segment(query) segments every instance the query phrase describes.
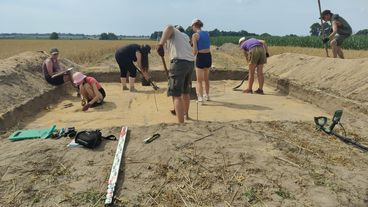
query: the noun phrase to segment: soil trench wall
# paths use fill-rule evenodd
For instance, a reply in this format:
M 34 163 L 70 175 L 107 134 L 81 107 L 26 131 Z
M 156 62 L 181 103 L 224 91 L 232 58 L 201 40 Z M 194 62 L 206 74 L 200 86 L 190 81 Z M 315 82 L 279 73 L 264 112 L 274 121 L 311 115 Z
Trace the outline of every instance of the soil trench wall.
M 210 80 L 241 80 L 246 76 L 248 72 L 246 71 L 238 71 L 240 70 L 235 71 L 216 69 L 211 69 L 210 72 Z M 120 73 L 118 72 L 86 72 L 86 74 L 95 77 L 98 81 L 103 82 L 113 82 L 117 83 L 120 82 Z M 167 81 L 167 77 L 165 72 L 164 70 L 158 71 L 160 70 L 154 70 L 149 72 L 151 77 L 154 82 L 162 82 Z M 139 82 L 141 81 L 141 76 L 142 75 L 138 74 L 136 81 Z M 194 71 L 192 76 L 192 80 L 196 80 L 195 71 Z
M 15 125 L 26 116 L 36 115 L 47 106 L 56 102 L 65 95 L 68 90 L 68 86 L 56 87 L 49 85 L 44 79 L 41 67 L 43 62 L 47 57 L 49 56 L 41 52 L 25 52 L 20 54 L 0 61 L 0 111 L 0 131 L 3 131 Z M 72 67 L 76 70 L 79 70 L 79 66 L 66 59 L 60 59 L 59 62 L 62 68 Z

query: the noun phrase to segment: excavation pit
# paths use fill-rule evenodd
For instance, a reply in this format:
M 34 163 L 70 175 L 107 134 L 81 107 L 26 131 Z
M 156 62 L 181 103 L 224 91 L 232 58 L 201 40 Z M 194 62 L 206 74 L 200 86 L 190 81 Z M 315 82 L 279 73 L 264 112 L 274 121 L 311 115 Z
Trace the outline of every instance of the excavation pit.
M 80 98 L 70 95 L 64 97 L 62 101 L 56 104 L 46 105 L 43 111 L 31 118 L 23 119 L 22 124 L 27 128 L 40 128 L 54 124 L 60 127 L 68 127 L 73 126 L 79 129 L 88 129 L 116 127 L 124 125 L 133 126 L 144 126 L 162 123 L 173 123 L 177 122 L 177 118 L 168 111 L 173 108 L 172 99 L 166 95 L 167 83 L 161 82 L 157 85 L 161 88 L 155 92 L 151 87 L 144 87 L 137 84 L 138 93 L 131 93 L 128 91 L 122 91 L 119 83 L 104 83 L 102 84 L 107 94 L 103 105 L 90 109 L 86 112 L 83 112 L 80 102 Z M 211 81 L 211 100 L 201 104 L 197 104 L 196 100 L 191 100 L 189 114 L 190 118 L 189 122 L 193 122 L 197 121 L 197 114 L 200 121 L 221 121 L 225 122 L 246 119 L 257 121 L 273 121 L 278 120 L 301 121 L 311 121 L 312 117 L 325 114 L 321 109 L 281 93 L 270 87 L 265 87 L 265 95 L 251 94 L 245 94 L 241 91 L 233 91 L 232 88 L 240 82 L 238 81 Z

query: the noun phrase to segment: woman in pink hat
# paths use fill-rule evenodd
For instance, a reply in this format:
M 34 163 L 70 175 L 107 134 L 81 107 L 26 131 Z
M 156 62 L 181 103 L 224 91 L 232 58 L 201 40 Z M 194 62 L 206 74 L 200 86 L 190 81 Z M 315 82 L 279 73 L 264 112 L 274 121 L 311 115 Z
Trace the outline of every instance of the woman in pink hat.
M 73 74 L 73 83 L 78 86 L 80 94 L 82 99 L 81 104 L 83 108 L 83 111 L 87 111 L 90 107 L 94 107 L 102 104 L 103 101 L 106 95 L 105 91 L 102 87 L 101 85 L 95 78 L 87 76 L 80 72 L 77 72 Z

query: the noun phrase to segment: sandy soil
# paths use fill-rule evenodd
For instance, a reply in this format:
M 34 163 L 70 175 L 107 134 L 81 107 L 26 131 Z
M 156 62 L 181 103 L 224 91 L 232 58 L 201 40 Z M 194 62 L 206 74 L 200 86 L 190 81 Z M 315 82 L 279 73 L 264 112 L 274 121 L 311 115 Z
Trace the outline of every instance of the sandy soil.
M 129 134 L 118 186 L 116 200 L 117 206 L 292 206 L 367 206 L 368 184 L 366 177 L 368 173 L 368 158 L 365 154 L 332 138 L 314 130 L 312 122 L 295 122 L 285 121 L 255 122 L 248 120 L 227 122 L 196 122 L 183 125 L 164 124 L 136 127 L 132 127 Z M 65 146 L 70 141 L 67 137 L 57 140 L 50 139 L 13 142 L 2 139 L 0 146 L 0 203 L 4 206 L 102 206 L 104 198 L 109 174 L 117 142 L 107 140 L 98 148 L 93 151 L 79 148 L 69 149 Z M 143 144 L 142 140 L 157 132 L 162 136 L 150 144 Z M 102 130 L 104 134 L 119 134 L 119 127 Z
M 161 123 L 176 123 L 176 116 L 172 116 L 169 112 L 172 106 L 171 98 L 166 96 L 166 92 L 167 88 L 166 83 L 159 83 L 160 89 L 155 94 L 151 87 L 146 87 L 138 86 L 139 93 L 132 93 L 121 90 L 120 84 L 116 83 L 108 84 L 102 84 L 107 93 L 104 105 L 85 112 L 81 111 L 80 100 L 76 97 L 68 97 L 56 106 L 47 106 L 52 110 L 47 110 L 30 119 L 24 119 L 25 128 L 44 128 L 55 124 L 60 127 L 74 126 L 78 128 L 106 128 L 114 126 L 129 125 L 149 125 Z M 311 121 L 314 116 L 324 115 L 325 113 L 321 110 L 291 97 L 280 94 L 272 88 L 266 87 L 265 89 L 266 95 L 244 94 L 240 91 L 233 91 L 232 88 L 240 82 L 238 81 L 213 81 L 211 84 L 211 100 L 204 105 L 198 105 L 198 119 L 204 121 L 227 121 L 245 119 L 249 119 L 257 121 L 277 120 L 306 121 Z M 197 105 L 195 100 L 192 100 L 189 114 L 193 121 L 197 120 Z M 70 103 L 74 106 L 66 108 Z M 156 108 L 155 100 L 157 104 Z
M 316 90 L 321 90 L 346 98 L 365 103 L 368 103 L 368 59 L 356 59 L 346 60 L 327 58 L 315 57 L 303 55 L 287 53 L 285 54 L 277 55 L 270 58 L 266 70 L 269 75 L 277 76 L 281 78 L 286 78 L 291 81 L 300 84 L 307 88 L 312 88 Z

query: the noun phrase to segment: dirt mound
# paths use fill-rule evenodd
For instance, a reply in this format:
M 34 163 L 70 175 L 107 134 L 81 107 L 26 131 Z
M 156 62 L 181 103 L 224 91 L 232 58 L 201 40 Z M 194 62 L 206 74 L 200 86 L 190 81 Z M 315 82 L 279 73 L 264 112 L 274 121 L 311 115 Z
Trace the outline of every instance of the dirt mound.
M 268 64 L 265 70 L 268 75 L 275 76 L 281 79 L 286 79 L 294 83 L 302 86 L 306 88 L 310 88 L 327 92 L 342 97 L 356 101 L 368 103 L 368 69 L 368 59 L 337 59 L 316 57 L 298 54 L 286 53 L 285 54 L 277 55 L 269 58 Z
M 19 106 L 26 103 L 31 100 L 47 91 L 52 90 L 54 87 L 48 84 L 44 79 L 41 68 L 42 63 L 48 56 L 40 52 L 26 52 L 15 56 L 5 59 L 0 62 L 0 86 L 2 90 L 0 92 L 0 114 L 10 111 Z M 62 67 L 74 67 L 78 69 L 78 66 L 70 61 L 65 59 L 61 59 L 60 62 Z
M 284 206 L 367 206 L 368 183 L 366 179 L 368 163 L 367 156 L 358 150 L 314 130 L 313 122 L 290 122 L 284 121 L 262 122 L 254 122 L 247 120 L 228 122 L 198 122 L 184 125 L 166 124 L 130 128 L 116 195 L 118 206 L 238 206 L 249 205 Z M 96 151 L 79 148 L 70 149 L 65 147 L 70 140 L 66 138 L 57 140 L 48 139 L 29 140 L 12 142 L 2 139 L 0 146 L 0 202 L 2 206 L 102 206 L 107 186 L 107 182 L 117 143 L 113 141 L 105 141 Z M 143 139 L 157 132 L 161 134 L 160 138 L 149 144 L 143 144 Z M 105 134 L 118 134 L 120 128 L 102 130 Z M 348 131 L 349 136 L 355 133 Z
M 231 43 L 226 43 L 221 46 L 217 48 L 220 49 L 218 50 L 225 52 L 236 50 L 240 50 L 239 49 L 238 45 Z

